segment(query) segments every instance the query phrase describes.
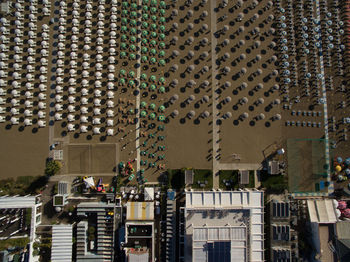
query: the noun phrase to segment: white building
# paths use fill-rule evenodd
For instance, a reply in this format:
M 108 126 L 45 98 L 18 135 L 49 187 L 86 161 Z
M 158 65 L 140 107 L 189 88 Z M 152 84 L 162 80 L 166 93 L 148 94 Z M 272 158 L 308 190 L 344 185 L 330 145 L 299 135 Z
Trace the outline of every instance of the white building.
M 36 232 L 36 228 L 41 222 L 41 208 L 42 204 L 41 202 L 40 195 L 34 196 L 29 196 L 31 195 L 27 196 L 4 196 L 0 197 L 0 208 L 5 209 L 26 208 L 24 209 L 30 208 L 31 210 L 31 222 L 30 235 L 29 237 L 30 243 L 29 262 L 31 262 L 35 260 L 33 257 L 33 244 L 36 237 L 35 230 Z
M 53 262 L 68 261 L 72 261 L 72 247 L 73 243 L 72 241 L 73 233 L 73 229 L 72 225 L 56 225 L 52 226 L 52 240 L 51 257 L 51 261 Z
M 264 226 L 263 192 L 259 191 L 206 191 L 198 192 L 188 191 L 186 194 L 186 202 L 184 210 L 185 223 L 184 242 L 185 251 L 182 260 L 187 261 L 196 261 L 205 262 L 218 261 L 223 262 L 230 261 L 241 262 L 252 261 L 256 262 L 264 260 L 264 234 L 263 230 Z

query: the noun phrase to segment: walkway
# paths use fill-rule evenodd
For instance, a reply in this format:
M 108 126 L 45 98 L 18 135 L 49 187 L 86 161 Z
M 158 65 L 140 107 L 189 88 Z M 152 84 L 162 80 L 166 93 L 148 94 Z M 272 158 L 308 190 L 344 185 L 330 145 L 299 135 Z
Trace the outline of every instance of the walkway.
M 217 103 L 219 96 L 215 91 L 217 84 L 216 73 L 217 75 L 216 55 L 216 51 L 215 49 L 217 44 L 217 40 L 214 34 L 217 30 L 216 25 L 217 18 L 216 17 L 216 13 L 214 10 L 216 7 L 216 0 L 210 0 L 211 20 L 211 51 L 212 73 L 212 130 L 212 144 L 213 178 L 213 188 L 219 188 L 219 178 L 218 173 L 220 169 L 219 166 L 219 162 L 216 157 L 218 156 L 219 142 L 219 127 L 216 123 L 216 117 L 218 114 Z

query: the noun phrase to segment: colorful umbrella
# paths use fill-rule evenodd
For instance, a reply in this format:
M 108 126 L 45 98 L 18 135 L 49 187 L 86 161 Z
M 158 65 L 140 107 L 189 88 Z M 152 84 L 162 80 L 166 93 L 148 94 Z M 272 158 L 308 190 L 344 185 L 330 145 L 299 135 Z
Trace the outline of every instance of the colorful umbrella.
M 152 23 L 150 27 L 152 31 L 155 31 L 157 29 L 157 25 L 153 23 Z
M 148 61 L 148 57 L 146 56 L 142 56 L 141 59 L 142 62 L 147 62 Z
M 134 27 L 135 26 L 137 25 L 137 21 L 135 19 L 131 19 L 133 20 L 130 20 L 130 25 Z
M 119 72 L 120 77 L 121 76 L 125 76 L 126 75 L 126 71 L 123 69 L 122 68 Z
M 336 159 L 338 163 L 342 163 L 343 161 L 344 160 L 340 157 L 336 157 L 338 158 Z
M 157 6 L 157 0 L 151 0 L 151 6 Z
M 161 93 L 165 93 L 165 87 L 164 86 L 160 86 L 159 89 L 160 94 Z
M 133 87 L 135 87 L 136 84 L 135 83 L 133 80 L 131 80 L 128 82 L 128 86 Z
M 153 15 L 152 14 L 151 19 L 154 23 L 155 22 L 157 21 L 157 16 Z
M 156 49 L 152 48 L 150 51 L 151 56 L 152 55 L 156 55 L 157 53 Z
M 154 103 L 152 103 L 149 105 L 149 109 L 154 110 L 156 106 Z
M 124 50 L 127 48 L 127 44 L 123 42 L 120 44 L 121 49 Z
M 133 43 L 135 43 L 137 39 L 135 36 L 131 36 L 130 38 L 130 42 Z
M 127 36 L 126 35 L 122 35 L 121 38 L 122 43 L 123 42 L 127 41 Z
M 137 4 L 136 3 L 132 3 L 131 6 L 131 10 L 137 10 Z
M 124 78 L 121 78 L 119 81 L 119 85 L 125 85 L 126 82 Z
M 129 77 L 133 78 L 135 76 L 135 72 L 134 71 L 130 71 L 128 74 Z
M 122 25 L 126 25 L 128 21 L 127 18 L 122 18 L 121 21 Z
M 157 61 L 157 59 L 153 57 L 150 59 L 150 63 L 153 64 L 155 64 Z
M 166 63 L 164 59 L 161 59 L 159 62 L 160 67 L 161 66 L 165 66 Z
M 152 14 L 156 14 L 157 12 L 157 8 L 153 7 L 151 7 L 150 11 Z
M 159 12 L 161 16 L 164 16 L 166 11 L 164 10 L 166 9 L 160 9 Z
M 158 109 L 159 112 L 164 112 L 165 110 L 165 106 L 161 105 Z
M 164 77 L 160 77 L 159 80 L 160 83 L 163 84 L 165 83 L 165 78 Z
M 133 11 L 130 13 L 130 17 L 133 18 L 137 18 L 137 12 L 136 11 Z
M 150 46 L 155 47 L 157 44 L 156 40 L 151 40 L 150 42 Z
M 156 76 L 155 75 L 151 75 L 149 79 L 150 81 L 155 82 L 156 80 Z
M 160 1 L 159 6 L 160 7 L 164 9 L 166 8 L 166 4 L 165 1 Z
M 143 20 L 148 20 L 149 15 L 145 13 L 142 15 Z
M 136 28 L 131 28 L 130 31 L 131 36 L 132 35 L 136 35 L 137 33 L 137 32 Z
M 141 42 L 143 46 L 144 45 L 147 45 L 148 44 L 148 40 L 144 38 L 143 38 Z
M 122 7 L 123 9 L 128 7 L 129 6 L 128 2 L 122 2 Z
M 141 52 L 142 54 L 146 54 L 148 52 L 148 48 L 144 46 L 144 47 L 141 48 Z
M 165 38 L 165 34 L 163 33 L 162 32 L 159 36 L 159 40 L 164 40 Z
M 147 80 L 147 75 L 144 73 L 142 73 L 141 76 L 141 80 Z
M 143 12 L 146 13 L 150 10 L 149 9 L 147 5 L 144 5 L 142 8 Z
M 142 24 L 142 28 L 147 29 L 148 28 L 148 24 L 145 20 Z
M 131 51 L 135 51 L 136 49 L 136 47 L 133 43 L 132 46 L 131 44 L 129 48 L 130 50 Z
M 159 53 L 159 57 L 164 57 L 165 55 L 165 51 L 163 50 L 162 49 Z
M 165 116 L 163 115 L 159 115 L 158 118 L 159 121 L 164 121 L 165 120 Z
M 142 35 L 143 37 L 147 37 L 149 34 L 150 33 L 146 30 L 142 30 Z
M 150 91 L 152 91 L 156 90 L 156 85 L 155 84 L 151 84 L 150 87 Z
M 162 24 L 164 24 L 166 21 L 165 17 L 160 17 L 159 22 Z
M 128 15 L 128 11 L 126 10 L 122 10 L 122 16 L 125 17 Z
M 132 54 L 129 55 L 129 59 L 131 60 L 135 60 L 136 59 L 136 55 L 132 53 Z
M 128 30 L 129 29 L 125 26 L 121 26 L 121 32 L 127 32 Z
M 145 82 L 141 83 L 141 87 L 140 85 L 141 89 L 146 89 L 147 87 L 147 83 L 146 84 Z
M 162 24 L 159 28 L 160 32 L 165 32 L 165 26 L 163 25 Z
M 151 36 L 152 38 L 156 38 L 157 37 L 157 33 L 155 32 L 151 32 Z
M 125 53 L 127 52 L 121 52 L 120 54 L 120 58 L 125 58 L 127 54 Z
M 162 49 L 166 48 L 164 47 L 166 46 L 164 42 L 160 42 L 159 44 L 159 48 Z

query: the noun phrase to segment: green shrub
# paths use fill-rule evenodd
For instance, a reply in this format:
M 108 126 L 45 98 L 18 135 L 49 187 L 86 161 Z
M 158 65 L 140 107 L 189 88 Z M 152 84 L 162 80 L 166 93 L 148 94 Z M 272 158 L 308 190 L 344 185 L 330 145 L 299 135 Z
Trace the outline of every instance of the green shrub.
M 49 161 L 47 161 L 45 170 L 45 174 L 49 176 L 52 176 L 58 173 L 62 166 L 62 165 L 59 161 L 51 160 Z

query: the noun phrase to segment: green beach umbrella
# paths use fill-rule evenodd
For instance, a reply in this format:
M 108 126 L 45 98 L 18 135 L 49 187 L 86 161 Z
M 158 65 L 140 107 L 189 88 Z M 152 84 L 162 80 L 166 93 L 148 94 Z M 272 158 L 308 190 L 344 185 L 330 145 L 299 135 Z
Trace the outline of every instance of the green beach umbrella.
M 128 15 L 128 11 L 126 10 L 122 10 L 122 16 L 125 17 Z
M 142 8 L 143 12 L 147 13 L 149 10 L 148 6 L 146 5 L 145 4 Z
M 149 109 L 154 110 L 156 106 L 154 103 L 152 103 L 149 105 Z
M 159 115 L 158 118 L 159 121 L 163 122 L 165 120 L 165 116 L 163 115 Z
M 128 30 L 127 26 L 122 26 L 121 28 L 121 32 L 127 32 Z
M 125 85 L 126 82 L 124 78 L 121 78 L 119 81 L 119 85 L 123 85 L 121 86 Z
M 144 21 L 142 24 L 142 28 L 147 29 L 148 27 L 148 23 Z
M 142 169 L 139 171 L 143 174 L 145 171 L 146 170 Z
M 166 63 L 164 59 L 160 59 L 159 64 L 159 66 L 165 66 Z
M 143 14 L 142 17 L 143 20 L 148 20 L 149 16 L 148 14 Z
M 151 0 L 150 5 L 153 6 L 157 6 L 157 0 Z
M 151 32 L 151 36 L 152 38 L 156 38 L 157 37 L 157 33 L 155 32 Z
M 144 110 L 142 110 L 140 114 L 141 117 L 146 117 L 147 116 L 147 112 Z
M 133 87 L 135 87 L 136 84 L 135 83 L 133 80 L 131 80 L 128 82 L 128 86 Z
M 150 60 L 151 65 L 152 64 L 155 64 L 157 61 L 158 60 L 154 57 L 153 56 Z
M 153 15 L 152 14 L 151 19 L 154 23 L 155 22 L 157 21 L 157 16 Z
M 155 84 L 151 84 L 150 87 L 150 91 L 155 91 L 156 89 L 156 85 Z
M 135 76 L 135 72 L 134 71 L 130 71 L 128 74 L 129 77 L 132 78 Z
M 159 28 L 160 32 L 165 32 L 165 26 L 163 25 L 162 24 Z
M 156 49 L 152 48 L 150 51 L 151 56 L 152 55 L 156 55 L 157 53 Z
M 134 114 L 134 109 L 130 108 L 128 112 L 131 116 L 132 115 Z
M 137 12 L 136 11 L 133 11 L 130 13 L 130 17 L 133 18 L 137 18 Z
M 129 48 L 130 50 L 131 51 L 135 51 L 136 49 L 136 47 L 133 43 L 132 46 L 131 44 Z
M 164 16 L 166 12 L 165 9 L 160 9 L 159 12 L 161 16 Z
M 155 82 L 156 80 L 156 76 L 155 75 L 151 75 L 149 79 L 151 82 Z
M 149 2 L 149 0 L 144 0 L 142 1 L 143 5 L 147 5 Z
M 164 57 L 165 55 L 165 51 L 163 50 L 162 49 L 159 53 L 159 57 Z
M 130 20 L 130 25 L 132 26 L 136 26 L 137 25 L 137 21 L 135 19 L 131 19 L 133 20 Z
M 136 55 L 133 53 L 129 55 L 129 59 L 131 60 L 135 60 L 136 59 Z
M 142 35 L 143 37 L 147 37 L 149 34 L 150 33 L 146 30 L 142 30 Z
M 148 57 L 146 56 L 142 56 L 141 59 L 141 61 L 145 63 L 146 62 L 148 61 Z
M 165 111 L 165 107 L 166 106 L 163 105 L 159 106 L 158 111 L 160 112 L 164 112 Z
M 167 22 L 166 21 L 165 17 L 160 17 L 159 22 L 161 23 L 159 24 L 163 24 Z
M 137 29 L 135 28 L 131 28 L 130 30 L 130 34 L 135 35 L 137 34 Z
M 133 43 L 135 43 L 137 39 L 135 36 L 131 36 L 130 38 L 130 42 Z
M 121 76 L 125 76 L 126 75 L 126 71 L 123 69 L 122 68 L 119 72 L 120 77 Z
M 141 40 L 142 45 L 147 45 L 148 44 L 148 40 L 144 38 Z
M 166 48 L 164 47 L 166 46 L 164 42 L 160 42 L 159 44 L 159 48 L 162 49 Z
M 156 114 L 152 112 L 149 116 L 150 119 L 155 119 L 156 118 Z
M 125 53 L 127 52 L 121 52 L 120 54 L 120 58 L 125 58 L 127 54 Z
M 146 108 L 147 104 L 145 101 L 142 101 L 140 105 L 142 109 L 143 108 Z
M 152 40 L 151 39 L 150 44 L 152 47 L 156 46 L 157 42 L 156 40 Z
M 144 73 L 142 73 L 141 76 L 141 80 L 147 80 L 147 75 Z
M 142 89 L 146 89 L 147 87 L 147 83 L 143 82 L 143 84 L 142 82 L 140 86 L 141 88 Z
M 165 34 L 163 33 L 162 32 L 159 36 L 159 40 L 164 40 L 165 38 Z
M 128 21 L 128 19 L 126 18 L 122 18 L 121 21 L 122 25 L 126 25 Z
M 122 42 L 128 41 L 127 40 L 127 36 L 123 34 L 121 37 Z
M 165 87 L 164 86 L 160 86 L 159 89 L 160 94 L 161 93 L 165 93 Z
M 159 79 L 159 83 L 164 84 L 165 82 L 165 78 L 164 77 L 160 77 Z
M 137 10 L 137 4 L 136 3 L 132 3 L 131 6 L 131 10 Z
M 123 42 L 120 44 L 120 48 L 123 50 L 125 50 L 127 48 L 127 44 Z
M 141 52 L 142 54 L 146 54 L 148 52 L 148 48 L 144 46 L 144 47 L 141 48 Z
M 150 27 L 152 31 L 155 31 L 157 29 L 157 25 L 153 23 L 152 23 Z
M 164 9 L 166 8 L 166 4 L 165 1 L 160 1 L 159 6 L 160 7 Z
M 126 1 L 122 2 L 122 8 L 124 9 L 128 7 L 129 6 L 128 2 L 124 2 Z
M 155 7 L 151 7 L 150 11 L 152 14 L 156 14 L 157 12 L 157 8 Z

